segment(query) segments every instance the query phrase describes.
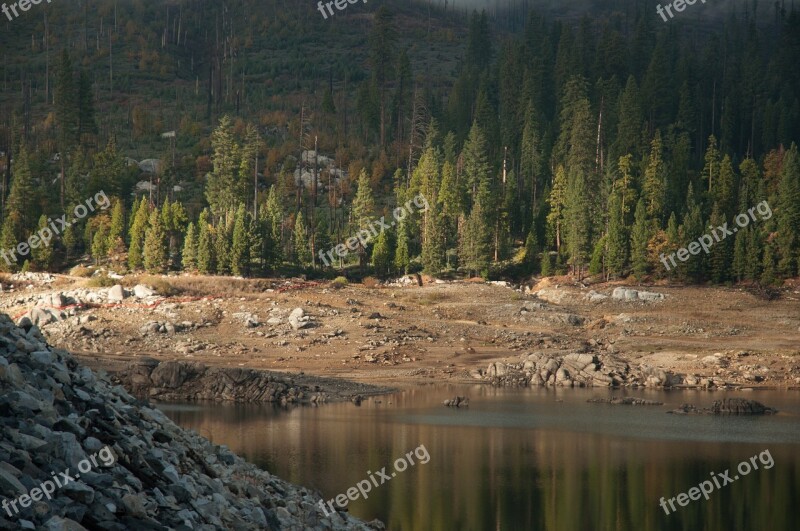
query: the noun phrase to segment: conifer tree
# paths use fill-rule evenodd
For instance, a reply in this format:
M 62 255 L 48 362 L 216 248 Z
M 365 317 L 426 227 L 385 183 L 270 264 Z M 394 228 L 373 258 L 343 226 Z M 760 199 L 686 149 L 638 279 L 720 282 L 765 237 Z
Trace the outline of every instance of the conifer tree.
M 400 220 L 397 226 L 397 241 L 394 260 L 395 268 L 403 274 L 407 274 L 411 259 L 410 256 L 410 237 L 407 219 L 407 216 Z
M 651 143 L 651 149 L 644 175 L 643 194 L 646 204 L 648 218 L 654 221 L 653 228 L 660 228 L 666 199 L 666 166 L 663 159 L 663 147 L 660 130 L 656 130 L 655 135 Z
M 5 254 L 0 261 L 0 270 L 7 272 L 15 271 L 19 266 L 19 257 L 8 251 L 16 249 L 18 239 L 14 228 L 15 224 L 14 215 L 7 215 L 3 222 L 0 231 L 0 245 L 2 245 L 2 249 Z
M 609 276 L 621 276 L 624 272 L 628 256 L 628 233 L 624 218 L 624 214 L 622 204 L 622 192 L 616 191 L 611 194 L 609 203 L 607 245 L 607 256 L 606 265 Z
M 146 232 L 149 226 L 148 221 L 150 217 L 148 202 L 143 196 L 136 213 L 136 218 L 133 223 L 130 230 L 130 240 L 128 254 L 128 265 L 130 269 L 135 270 L 141 268 L 143 264 L 143 254 Z
M 538 239 L 536 233 L 535 226 L 532 226 L 528 232 L 525 243 L 525 263 L 531 273 L 534 271 L 539 264 L 539 250 Z
M 111 221 L 108 234 L 107 248 L 109 257 L 117 256 L 123 253 L 125 248 L 124 243 L 125 227 L 124 210 L 123 205 L 121 200 L 115 198 L 111 216 Z
M 150 273 L 160 273 L 164 271 L 167 265 L 168 255 L 168 249 L 166 235 L 162 221 L 162 217 L 158 209 L 153 209 L 150 215 L 149 224 L 144 241 L 143 262 L 146 271 Z
M 245 208 L 244 204 L 240 204 L 237 210 L 235 217 L 230 255 L 231 270 L 234 275 L 243 276 L 250 274 L 250 262 L 251 258 L 250 253 L 251 246 L 249 230 L 250 224 L 249 214 Z
M 786 276 L 798 274 L 797 266 L 798 262 L 798 250 L 800 250 L 800 156 L 796 145 L 792 144 L 784 157 L 778 187 L 778 201 L 775 213 L 777 228 L 776 249 L 778 256 L 776 272 Z
M 41 242 L 41 244 L 35 248 L 31 248 L 31 254 L 34 262 L 39 270 L 43 271 L 47 271 L 52 261 L 53 252 L 51 244 L 45 244 L 45 242 Z M 39 219 L 37 230 L 48 227 L 48 219 L 46 215 L 42 215 Z
M 634 274 L 640 280 L 648 273 L 648 250 L 649 234 L 647 216 L 647 208 L 644 199 L 640 198 L 637 204 L 634 216 L 634 223 L 631 232 L 631 261 Z
M 231 225 L 227 220 L 230 216 L 223 216 L 218 222 L 215 228 L 214 247 L 214 254 L 216 261 L 216 272 L 220 275 L 226 275 L 231 272 L 230 253 L 232 234 Z
M 487 276 L 491 250 L 490 245 L 490 233 L 485 221 L 482 204 L 478 200 L 473 207 L 462 231 L 459 248 L 459 258 L 469 275 L 476 275 Z
M 378 236 L 373 247 L 372 254 L 372 264 L 377 275 L 383 276 L 387 275 L 391 272 L 392 258 L 392 251 L 390 243 L 390 239 L 388 231 L 382 231 Z
M 733 241 L 731 238 L 725 238 L 718 242 L 715 242 L 709 253 L 708 261 L 710 277 L 713 282 L 720 283 L 727 280 L 732 259 L 731 248 Z M 724 222 L 724 218 L 719 205 L 715 203 L 708 223 L 711 228 L 715 228 L 721 226 Z
M 96 226 L 92 240 L 91 248 L 92 256 L 97 264 L 108 255 L 109 229 L 109 225 L 105 223 L 101 223 Z
M 214 252 L 213 228 L 210 222 L 210 213 L 206 207 L 201 213 L 199 217 L 198 226 L 197 263 L 197 269 L 202 274 L 213 274 L 216 270 L 216 262 Z
M 189 271 L 194 271 L 197 267 L 197 263 L 198 245 L 195 225 L 192 221 L 188 226 L 184 242 L 182 257 L 182 265 L 184 270 Z
M 561 228 L 563 221 L 565 207 L 567 200 L 567 177 L 566 172 L 563 166 L 559 166 L 556 171 L 553 183 L 553 187 L 549 195 L 547 200 L 550 210 L 547 216 L 547 222 L 550 229 L 555 238 L 555 244 L 557 252 L 560 252 L 561 244 Z
M 309 266 L 311 263 L 311 253 L 307 229 L 302 211 L 299 211 L 296 219 L 293 234 L 293 242 L 295 259 L 298 265 L 305 267 Z
M 732 271 L 736 281 L 740 282 L 746 277 L 747 263 L 748 258 L 747 253 L 747 242 L 750 237 L 749 232 L 754 229 L 749 228 L 739 229 L 735 237 L 734 252 L 732 266 Z

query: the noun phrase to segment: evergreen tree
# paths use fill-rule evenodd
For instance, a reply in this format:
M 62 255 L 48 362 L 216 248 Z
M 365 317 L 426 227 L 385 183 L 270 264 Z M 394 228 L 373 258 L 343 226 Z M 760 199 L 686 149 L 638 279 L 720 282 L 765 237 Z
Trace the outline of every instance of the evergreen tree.
M 394 262 L 395 268 L 403 274 L 407 274 L 410 263 L 410 236 L 408 227 L 407 216 L 400 220 L 397 226 L 397 241 Z
M 166 233 L 162 221 L 161 214 L 156 208 L 150 213 L 149 224 L 144 241 L 143 258 L 143 263 L 147 272 L 152 273 L 162 273 L 165 269 L 167 265 L 168 255 L 168 251 Z
M 246 210 L 244 204 L 240 204 L 235 216 L 232 243 L 230 254 L 231 271 L 234 275 L 243 276 L 250 274 L 250 264 L 251 258 L 250 254 L 251 246 L 249 230 L 250 224 L 249 214 Z
M 198 226 L 197 263 L 197 269 L 202 274 L 213 274 L 216 270 L 216 261 L 214 251 L 213 228 L 210 222 L 210 212 L 204 208 L 199 217 Z
M 304 267 L 308 267 L 311 263 L 312 257 L 309 243 L 308 232 L 302 211 L 297 213 L 293 234 L 293 242 L 295 259 L 298 265 Z
M 197 267 L 197 261 L 198 247 L 197 236 L 194 223 L 193 222 L 188 225 L 182 255 L 182 265 L 184 270 L 189 271 L 194 271 Z
M 660 131 L 657 130 L 651 144 L 651 149 L 644 175 L 643 194 L 646 204 L 648 218 L 654 221 L 653 228 L 660 228 L 666 199 L 666 166 L 663 159 L 663 146 Z
M 150 218 L 149 207 L 146 197 L 143 197 L 136 211 L 136 217 L 131 227 L 129 235 L 130 239 L 128 254 L 128 265 L 130 269 L 135 270 L 141 268 L 143 264 L 143 253 L 145 242 L 145 238 L 148 227 L 148 219 Z
M 564 211 L 565 239 L 566 247 L 569 254 L 569 262 L 572 266 L 579 280 L 582 279 L 582 269 L 587 259 L 587 254 L 590 248 L 590 219 L 589 214 L 590 208 L 587 189 L 583 173 L 579 170 L 574 170 L 569 179 Z
M 107 247 L 109 257 L 117 256 L 123 253 L 125 249 L 124 244 L 125 226 L 124 211 L 122 201 L 115 198 L 111 216 L 111 221 L 108 234 Z
M 631 259 L 633 271 L 639 281 L 648 273 L 648 250 L 649 234 L 647 218 L 647 208 L 644 199 L 640 198 L 637 204 L 634 216 L 634 223 L 631 232 Z
M 551 232 L 554 236 L 556 249 L 560 253 L 561 241 L 561 226 L 563 221 L 565 208 L 567 201 L 567 179 L 566 172 L 563 166 L 559 166 L 556 171 L 552 189 L 547 200 L 550 210 L 547 216 L 547 222 Z
M 47 271 L 52 261 L 53 254 L 52 247 L 44 242 L 41 242 L 41 244 L 35 248 L 31 249 L 32 258 L 38 269 L 42 271 Z M 39 219 L 37 231 L 48 227 L 48 216 L 42 215 Z
M 622 194 L 618 190 L 611 194 L 609 205 L 609 216 L 607 240 L 607 256 L 606 265 L 609 276 L 621 276 L 624 272 L 628 256 L 628 233 L 624 218 L 624 214 L 622 204 Z
M 382 231 L 377 238 L 372 251 L 372 264 L 377 275 L 383 276 L 387 275 L 391 272 L 392 260 L 392 251 L 390 243 L 390 239 L 388 231 Z
M 240 202 L 244 202 L 245 198 L 238 195 L 241 189 L 238 185 L 238 171 L 240 163 L 240 147 L 234 137 L 233 128 L 230 118 L 226 115 L 220 119 L 219 124 L 212 134 L 211 139 L 213 153 L 212 160 L 213 170 L 208 174 L 205 193 L 213 215 L 218 218 L 222 217 L 228 211 Z
M 459 245 L 459 259 L 467 271 L 468 275 L 476 275 L 487 276 L 491 250 L 490 245 L 490 234 L 480 201 L 477 201 L 474 206 L 463 228 Z
M 797 274 L 798 254 L 800 247 L 800 156 L 796 145 L 792 144 L 790 148 L 786 153 L 782 165 L 778 187 L 778 202 L 775 215 L 777 227 L 776 250 L 778 255 L 777 272 L 788 277 Z
M 78 104 L 78 135 L 89 134 L 97 134 L 98 128 L 95 117 L 94 99 L 92 89 L 92 83 L 88 73 L 85 69 L 81 69 L 79 76 L 77 104 Z
M 7 215 L 2 224 L 2 229 L 0 229 L 0 244 L 4 253 L 3 258 L 0 262 L 0 270 L 7 272 L 15 271 L 19 266 L 18 259 L 20 258 L 8 251 L 16 249 L 18 239 L 14 228 L 15 224 L 14 215 Z
M 270 187 L 267 200 L 267 208 L 268 216 L 270 221 L 271 239 L 273 245 L 271 254 L 272 258 L 271 264 L 279 265 L 283 258 L 283 224 L 285 216 L 284 210 L 280 199 L 282 195 L 282 188 L 281 186 L 282 180 L 278 179 L 278 186 L 274 185 Z
M 220 275 L 226 275 L 231 272 L 230 253 L 232 235 L 232 231 L 230 225 L 227 220 L 229 216 L 225 216 L 219 220 L 215 228 L 214 247 L 214 255 L 216 259 L 216 272 Z
M 750 237 L 749 232 L 754 229 L 747 228 L 739 230 L 735 238 L 734 251 L 732 267 L 732 271 L 736 281 L 740 282 L 746 277 L 748 256 L 747 255 L 747 242 Z
M 538 239 L 536 233 L 535 227 L 531 226 L 525 241 L 525 263 L 532 274 L 539 263 L 539 255 L 538 257 L 539 250 Z
M 714 244 L 710 251 L 708 259 L 708 263 L 710 267 L 710 276 L 713 282 L 720 283 L 727 279 L 732 258 L 731 251 L 731 245 L 733 242 L 730 238 L 726 238 Z M 716 202 L 713 207 L 712 214 L 709 220 L 709 229 L 711 230 L 722 225 L 725 221 L 719 205 Z
M 545 250 L 545 251 L 541 253 L 541 258 L 540 273 L 542 277 L 547 277 L 552 276 L 553 271 L 552 262 L 549 251 Z
M 14 230 L 16 235 L 21 239 L 24 231 L 30 228 L 34 219 L 30 218 L 34 210 L 35 191 L 30 166 L 28 153 L 25 146 L 21 146 L 13 162 L 14 169 L 10 192 L 6 200 L 5 207 L 6 216 L 13 216 L 15 220 Z
M 92 256 L 95 260 L 95 264 L 99 264 L 108 254 L 109 249 L 108 245 L 109 239 L 109 225 L 105 223 L 97 224 L 92 241 L 91 248 Z

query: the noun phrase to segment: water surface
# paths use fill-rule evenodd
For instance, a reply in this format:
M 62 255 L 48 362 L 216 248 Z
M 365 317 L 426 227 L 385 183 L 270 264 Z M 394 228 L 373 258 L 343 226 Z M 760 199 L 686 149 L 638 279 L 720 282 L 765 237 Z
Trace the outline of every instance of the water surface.
M 205 404 L 161 404 L 162 409 L 179 424 L 194 430 L 287 480 L 318 489 L 329 500 L 384 467 L 391 473 L 394 461 L 424 444 L 430 458 L 424 465 L 414 456 L 415 464 L 368 493 L 369 498 L 349 502 L 349 512 L 365 520 L 380 518 L 391 531 L 437 530 L 791 530 L 800 529 L 797 506 L 800 501 L 800 395 L 796 392 L 750 392 L 654 391 L 616 392 L 665 402 L 665 406 L 629 406 L 586 403 L 587 398 L 611 396 L 606 389 L 497 389 L 485 386 L 430 385 L 366 400 L 360 407 L 347 403 L 285 409 L 271 406 Z M 687 401 L 701 407 L 726 396 L 752 398 L 779 409 L 779 415 L 760 417 L 677 416 L 664 413 Z M 669 499 L 728 469 L 732 480 L 738 464 L 760 454 L 775 464 L 768 469 L 756 458 L 759 468 L 698 500 L 667 514 L 658 504 L 661 497 Z M 442 399 L 464 394 L 472 399 L 469 408 L 453 409 L 441 406 Z

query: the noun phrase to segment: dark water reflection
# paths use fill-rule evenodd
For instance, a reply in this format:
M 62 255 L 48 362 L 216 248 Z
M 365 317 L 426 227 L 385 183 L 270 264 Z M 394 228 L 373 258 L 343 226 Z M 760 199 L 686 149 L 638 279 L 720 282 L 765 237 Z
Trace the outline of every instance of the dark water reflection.
M 800 530 L 800 396 L 797 392 L 719 393 L 695 392 L 645 392 L 627 393 L 665 402 L 661 407 L 586 404 L 586 398 L 609 395 L 601 390 L 507 390 L 476 386 L 436 386 L 415 388 L 364 402 L 359 408 L 350 403 L 289 409 L 242 405 L 162 405 L 168 416 L 287 480 L 319 489 L 329 500 L 386 465 L 389 472 L 395 459 L 424 444 L 430 455 L 430 462 L 413 466 L 370 493 L 368 499 L 350 502 L 350 512 L 364 519 L 381 518 L 391 530 L 700 530 Z M 675 496 L 730 468 L 732 479 L 738 463 L 768 449 L 775 465 L 767 471 L 762 467 L 713 493 L 666 516 L 658 500 Z M 667 415 L 665 411 L 686 402 L 705 406 L 724 396 L 746 396 L 780 409 L 780 415 L 756 418 Z M 441 406 L 441 401 L 457 394 L 471 396 L 470 408 L 454 410 Z

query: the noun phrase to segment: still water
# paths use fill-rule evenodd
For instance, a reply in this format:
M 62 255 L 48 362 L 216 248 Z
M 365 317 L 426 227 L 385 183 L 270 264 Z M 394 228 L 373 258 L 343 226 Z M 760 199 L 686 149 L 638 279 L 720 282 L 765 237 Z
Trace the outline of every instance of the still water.
M 161 409 L 180 425 L 196 431 L 284 479 L 319 490 L 330 500 L 385 467 L 387 474 L 395 470 L 394 462 L 423 445 L 430 457 L 426 464 L 413 455 L 414 464 L 381 485 L 371 488 L 367 498 L 349 502 L 349 512 L 365 520 L 380 518 L 390 531 L 511 530 L 581 531 L 586 530 L 800 530 L 800 393 L 773 391 L 754 392 L 648 391 L 615 392 L 665 402 L 664 406 L 611 405 L 586 403 L 587 398 L 611 396 L 606 389 L 497 389 L 485 386 L 430 385 L 365 400 L 360 407 L 347 403 L 285 409 L 271 406 L 205 404 L 160 404 Z M 723 397 L 749 397 L 780 410 L 778 415 L 761 417 L 672 416 L 665 412 L 687 402 L 704 407 Z M 675 500 L 668 516 L 659 504 L 660 497 L 669 499 L 715 477 L 721 487 L 682 508 Z M 758 468 L 733 481 L 738 463 L 757 455 Z M 469 408 L 453 409 L 441 406 L 444 399 L 457 395 L 470 396 Z M 723 487 L 726 468 L 733 482 Z

